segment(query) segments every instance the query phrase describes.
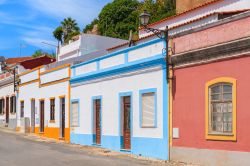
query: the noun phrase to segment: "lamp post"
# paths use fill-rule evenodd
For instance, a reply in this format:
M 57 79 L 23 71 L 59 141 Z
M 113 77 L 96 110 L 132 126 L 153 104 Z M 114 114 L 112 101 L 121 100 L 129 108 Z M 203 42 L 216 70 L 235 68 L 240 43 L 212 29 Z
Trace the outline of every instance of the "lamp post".
M 166 48 L 163 48 L 164 52 L 165 50 L 165 57 L 164 57 L 166 64 L 166 69 L 167 77 L 166 75 L 167 79 L 166 77 L 167 80 L 171 79 L 173 79 L 169 77 L 169 73 L 168 70 L 169 66 L 172 66 L 171 61 L 171 60 L 168 55 L 168 38 L 169 40 L 168 26 L 166 26 L 166 28 L 164 30 L 156 29 L 148 27 L 148 24 L 151 16 L 145 9 L 144 12 L 140 14 L 139 18 L 140 20 L 140 22 L 146 32 L 151 32 L 159 38 L 165 41 L 166 45 Z
M 14 80 L 13 79 L 14 83 L 14 91 L 15 93 L 18 89 L 17 88 L 20 83 L 20 79 L 15 77 L 17 76 L 17 68 L 19 67 L 15 66 L 13 67 L 15 68 L 9 68 L 6 63 L 5 58 L 1 59 L 0 60 L 1 66 L 1 70 L 4 72 L 10 72 L 8 73 L 13 74 Z

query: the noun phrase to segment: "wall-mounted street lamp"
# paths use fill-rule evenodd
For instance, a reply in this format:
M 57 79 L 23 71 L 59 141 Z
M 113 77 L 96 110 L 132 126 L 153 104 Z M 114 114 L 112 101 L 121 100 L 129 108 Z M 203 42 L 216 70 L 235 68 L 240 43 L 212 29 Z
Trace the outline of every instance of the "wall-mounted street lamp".
M 163 48 L 163 52 L 165 52 L 165 56 L 164 58 L 166 62 L 166 68 L 167 78 L 166 78 L 167 80 L 171 79 L 173 79 L 169 77 L 169 73 L 168 70 L 169 66 L 172 66 L 170 57 L 168 55 L 168 48 L 169 50 L 168 43 L 169 35 L 168 30 L 168 26 L 166 26 L 165 30 L 156 29 L 148 27 L 148 24 L 151 16 L 145 9 L 144 12 L 140 14 L 139 18 L 140 20 L 140 22 L 146 32 L 151 32 L 155 35 L 161 39 L 165 41 L 166 45 L 166 48 Z

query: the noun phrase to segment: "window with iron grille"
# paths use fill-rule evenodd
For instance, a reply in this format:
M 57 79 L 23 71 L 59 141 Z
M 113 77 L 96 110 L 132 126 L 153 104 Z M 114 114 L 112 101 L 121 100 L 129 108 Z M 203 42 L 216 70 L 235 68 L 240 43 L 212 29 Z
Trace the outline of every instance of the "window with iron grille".
M 20 117 L 23 118 L 24 116 L 24 101 L 21 101 L 20 104 Z
M 212 85 L 209 89 L 209 134 L 220 134 L 224 135 L 233 133 L 233 105 L 232 98 L 233 100 L 232 88 L 232 84 L 228 83 L 217 83 L 219 84 Z
M 50 120 L 55 120 L 55 99 L 50 99 Z

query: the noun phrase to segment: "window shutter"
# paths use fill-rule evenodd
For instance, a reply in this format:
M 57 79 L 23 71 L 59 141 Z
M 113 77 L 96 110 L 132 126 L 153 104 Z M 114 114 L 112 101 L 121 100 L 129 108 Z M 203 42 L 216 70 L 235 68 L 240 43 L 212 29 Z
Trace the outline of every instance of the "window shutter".
M 74 126 L 78 126 L 79 122 L 79 116 L 78 113 L 79 115 L 78 108 L 79 103 L 77 102 L 73 102 L 72 105 L 72 120 L 71 125 Z
M 142 127 L 154 127 L 155 125 L 155 93 L 144 93 L 146 94 L 142 94 Z

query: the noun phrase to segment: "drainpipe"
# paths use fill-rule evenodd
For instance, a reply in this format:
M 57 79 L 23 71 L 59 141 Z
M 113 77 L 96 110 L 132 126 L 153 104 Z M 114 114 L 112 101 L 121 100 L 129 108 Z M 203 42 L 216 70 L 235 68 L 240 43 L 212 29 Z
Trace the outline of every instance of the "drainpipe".
M 173 39 L 171 39 L 173 38 L 169 39 L 169 47 L 170 49 L 168 57 L 169 57 L 169 63 L 170 61 L 168 68 L 168 73 L 169 79 L 170 77 L 168 84 L 169 82 L 169 87 L 168 92 L 169 102 L 168 106 L 169 104 L 169 161 L 171 158 L 171 154 L 172 140 L 172 136 L 173 120 L 172 122 L 173 116 L 173 79 L 174 81 L 173 65 L 171 61 L 171 57 L 173 54 L 173 48 L 174 50 L 173 43 Z

